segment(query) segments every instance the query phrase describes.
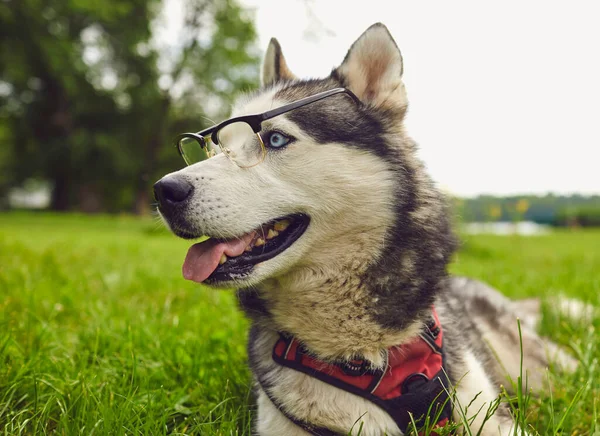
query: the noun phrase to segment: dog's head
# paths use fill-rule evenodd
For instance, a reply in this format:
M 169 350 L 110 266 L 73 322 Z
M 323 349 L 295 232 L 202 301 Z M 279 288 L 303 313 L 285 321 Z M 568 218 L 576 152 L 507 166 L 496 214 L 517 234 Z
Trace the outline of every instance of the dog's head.
M 277 278 L 293 271 L 336 267 L 359 269 L 383 256 L 384 250 L 397 236 L 395 230 L 401 225 L 398 210 L 413 200 L 410 169 L 402 159 L 409 159 L 398 144 L 407 103 L 402 77 L 403 67 L 400 51 L 385 26 L 377 24 L 370 27 L 351 47 L 342 64 L 325 79 L 300 81 L 290 72 L 277 41 L 272 40 L 267 51 L 262 73 L 263 87 L 256 93 L 242 97 L 234 107 L 232 117 L 264 113 L 332 89 L 345 88 L 353 94 L 340 92 L 262 121 L 258 137 L 248 128 L 230 129 L 213 137 L 225 151 L 162 178 L 155 186 L 160 213 L 172 231 L 179 236 L 191 239 L 207 235 L 210 239 L 191 246 L 182 270 L 186 278 L 220 287 L 256 285 L 268 278 Z M 229 148 L 237 147 L 237 154 L 250 153 L 250 159 L 238 162 Z

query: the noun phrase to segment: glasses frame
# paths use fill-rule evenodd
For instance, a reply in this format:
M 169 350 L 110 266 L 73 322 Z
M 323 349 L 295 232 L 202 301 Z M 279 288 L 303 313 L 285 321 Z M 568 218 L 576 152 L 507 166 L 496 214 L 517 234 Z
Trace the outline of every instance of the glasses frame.
M 206 142 L 205 138 L 209 136 L 212 143 L 219 146 L 223 152 L 232 160 L 232 158 L 219 142 L 218 133 L 221 129 L 233 123 L 239 122 L 243 122 L 249 125 L 258 138 L 262 148 L 262 157 L 257 163 L 247 166 L 243 166 L 234 161 L 234 163 L 242 168 L 249 168 L 257 165 L 263 161 L 266 155 L 266 150 L 265 145 L 259 132 L 262 128 L 262 122 L 296 109 L 338 94 L 347 94 L 359 107 L 361 103 L 357 96 L 350 89 L 340 87 L 312 95 L 274 109 L 258 114 L 247 115 L 231 118 L 213 126 L 196 133 L 184 133 L 179 135 L 176 139 L 176 145 L 179 153 L 187 164 L 181 145 L 181 140 L 187 138 L 195 139 L 200 147 L 206 146 Z

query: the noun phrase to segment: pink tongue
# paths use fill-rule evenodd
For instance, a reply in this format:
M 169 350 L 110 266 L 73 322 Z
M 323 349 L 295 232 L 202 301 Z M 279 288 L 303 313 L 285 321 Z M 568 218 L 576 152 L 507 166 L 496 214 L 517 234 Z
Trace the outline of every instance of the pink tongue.
M 223 254 L 232 257 L 241 255 L 252 240 L 256 233 L 251 232 L 239 238 L 229 241 L 221 242 L 211 239 L 193 245 L 189 249 L 182 268 L 183 275 L 185 279 L 194 281 L 200 283 L 210 276 L 217 267 Z

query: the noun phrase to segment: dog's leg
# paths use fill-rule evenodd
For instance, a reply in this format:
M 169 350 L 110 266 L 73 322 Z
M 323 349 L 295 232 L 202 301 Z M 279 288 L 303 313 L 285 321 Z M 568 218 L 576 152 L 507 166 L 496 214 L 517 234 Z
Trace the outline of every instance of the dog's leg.
M 578 367 L 578 361 L 563 348 L 549 339 L 538 335 L 536 331 L 541 317 L 541 301 L 537 299 L 516 300 L 513 304 L 514 312 L 521 321 L 524 353 L 524 367 L 529 368 L 538 368 L 547 367 L 549 363 L 555 363 L 562 371 L 573 372 Z M 575 322 L 579 322 L 593 319 L 595 307 L 577 300 L 558 296 L 548 300 L 550 310 L 557 315 L 568 318 Z M 532 386 L 535 390 L 546 389 L 545 381 L 541 381 L 538 377 L 534 377 Z M 516 374 L 510 374 L 514 378 Z M 541 376 L 541 371 L 537 371 Z
M 516 383 L 519 376 L 526 377 L 528 388 L 540 393 L 548 388 L 546 370 L 551 362 L 556 363 L 562 370 L 573 371 L 577 366 L 577 361 L 555 343 L 537 334 L 536 328 L 541 316 L 541 302 L 536 299 L 531 299 L 512 301 L 486 284 L 473 280 L 457 278 L 451 282 L 451 288 L 463 305 L 454 310 L 463 310 L 469 314 L 470 328 L 476 331 L 489 349 L 491 354 L 486 368 L 496 383 L 502 383 L 510 393 L 513 389 L 513 383 Z M 551 307 L 562 313 L 571 314 L 590 313 L 588 305 L 576 304 L 569 300 L 559 298 Z M 519 333 L 518 319 L 520 320 L 521 332 Z M 521 360 L 521 348 L 524 353 Z M 472 343 L 478 342 L 473 338 Z
M 541 301 L 537 298 L 527 298 L 529 299 L 516 300 L 512 302 L 512 305 L 515 316 L 521 320 L 522 325 L 525 325 L 534 331 L 537 327 L 541 318 Z
M 486 413 L 488 409 L 499 398 L 499 392 L 487 375 L 482 363 L 471 351 L 466 351 L 464 358 L 464 375 L 455 387 L 456 399 L 453 410 L 455 422 L 459 422 L 469 426 L 472 434 L 476 434 L 481 430 L 481 436 L 508 436 L 514 434 L 514 421 L 506 408 L 501 405 L 486 422 Z M 522 434 L 519 430 L 518 435 Z

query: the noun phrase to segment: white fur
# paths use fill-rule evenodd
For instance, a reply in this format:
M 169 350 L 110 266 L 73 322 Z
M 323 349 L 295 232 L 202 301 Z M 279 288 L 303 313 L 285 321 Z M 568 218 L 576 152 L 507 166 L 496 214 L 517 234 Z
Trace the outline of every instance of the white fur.
M 597 308 L 580 300 L 564 297 L 564 296 L 550 299 L 551 307 L 559 314 L 567 317 L 574 321 L 583 322 L 587 322 L 591 321 L 597 312 Z
M 513 420 L 507 416 L 503 417 L 496 413 L 484 424 L 486 412 L 490 406 L 498 397 L 498 388 L 491 382 L 484 369 L 481 362 L 471 351 L 467 351 L 464 356 L 466 368 L 466 372 L 455 387 L 456 391 L 456 404 L 454 404 L 454 418 L 455 422 L 468 423 L 472 433 L 476 434 L 482 429 L 480 434 L 484 436 L 510 435 L 513 428 Z

